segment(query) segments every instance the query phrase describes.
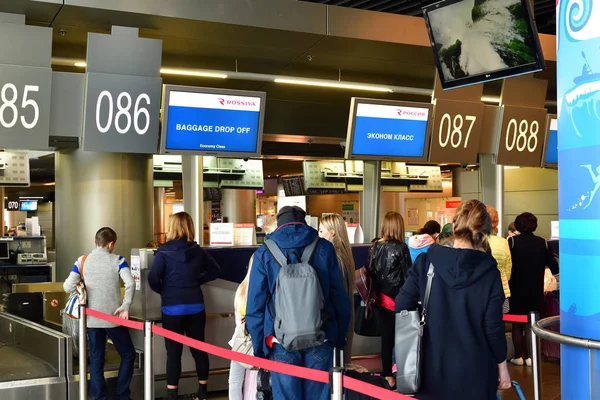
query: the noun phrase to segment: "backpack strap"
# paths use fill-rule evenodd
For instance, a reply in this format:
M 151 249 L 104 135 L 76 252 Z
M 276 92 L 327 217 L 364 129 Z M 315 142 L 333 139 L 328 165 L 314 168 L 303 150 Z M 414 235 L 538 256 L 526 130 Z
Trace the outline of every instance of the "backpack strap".
M 88 256 L 87 255 L 83 255 L 81 260 L 81 264 L 79 267 L 80 281 L 83 282 L 83 271 L 85 263 L 86 260 Z
M 310 263 L 310 262 L 315 251 L 320 238 L 317 236 L 315 240 L 305 248 L 302 255 L 301 260 L 302 263 Z
M 269 239 L 264 243 L 267 248 L 271 254 L 280 266 L 281 267 L 287 266 L 288 262 L 287 258 L 283 253 L 276 243 L 273 240 Z

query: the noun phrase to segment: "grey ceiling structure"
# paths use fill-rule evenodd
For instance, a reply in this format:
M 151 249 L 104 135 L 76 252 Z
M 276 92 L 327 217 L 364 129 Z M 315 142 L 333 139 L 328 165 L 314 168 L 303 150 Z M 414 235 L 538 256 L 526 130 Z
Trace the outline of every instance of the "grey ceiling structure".
M 422 7 L 439 2 L 439 0 L 300 0 L 307 2 L 367 10 L 381 12 L 404 15 L 415 16 L 422 16 Z M 535 18 L 539 33 L 556 34 L 556 0 L 534 0 Z

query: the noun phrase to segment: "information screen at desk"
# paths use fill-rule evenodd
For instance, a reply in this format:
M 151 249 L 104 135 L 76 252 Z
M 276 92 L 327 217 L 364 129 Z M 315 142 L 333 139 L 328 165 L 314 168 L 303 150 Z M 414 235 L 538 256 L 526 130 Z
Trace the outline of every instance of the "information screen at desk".
M 259 156 L 261 151 L 263 114 L 265 99 L 265 93 L 234 91 L 189 87 L 166 86 L 165 91 L 163 127 L 161 143 L 161 149 L 163 153 L 172 154 L 187 154 L 233 156 Z
M 385 159 L 417 161 L 427 159 L 428 141 L 429 134 L 428 125 L 431 112 L 431 106 L 427 104 L 359 99 L 354 98 L 352 103 L 347 143 L 346 158 L 367 160 L 372 159 Z
M 544 160 L 544 166 L 558 166 L 558 123 L 557 119 L 551 119 L 550 121 L 545 151 Z

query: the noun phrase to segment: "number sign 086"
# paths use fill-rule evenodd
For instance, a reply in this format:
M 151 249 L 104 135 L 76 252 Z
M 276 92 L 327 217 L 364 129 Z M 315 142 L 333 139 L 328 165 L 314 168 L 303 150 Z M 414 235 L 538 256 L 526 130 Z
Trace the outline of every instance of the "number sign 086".
M 147 108 L 143 107 L 151 104 L 149 95 L 145 93 L 140 94 L 137 98 L 133 107 L 133 115 L 131 111 L 133 101 L 131 95 L 126 92 L 122 92 L 117 96 L 116 103 L 117 112 L 114 115 L 114 101 L 110 91 L 104 90 L 99 95 L 96 102 L 96 126 L 99 132 L 106 133 L 111 129 L 114 116 L 114 125 L 117 132 L 121 134 L 126 134 L 131 128 L 133 121 L 133 126 L 137 134 L 142 135 L 146 134 L 150 126 L 150 115 Z M 104 103 L 108 106 L 107 121 L 101 121 L 101 109 Z M 145 118 L 144 124 L 140 125 L 140 118 L 143 114 Z
M 32 129 L 38 124 L 40 112 L 38 103 L 34 100 L 29 98 L 29 92 L 39 92 L 39 86 L 35 85 L 24 85 L 22 96 L 20 96 L 20 92 L 13 83 L 5 83 L 0 90 L 0 125 L 5 128 L 13 128 L 17 123 L 20 120 L 22 126 L 26 129 Z M 29 122 L 22 114 L 19 119 L 19 114 L 29 107 L 32 108 L 34 114 Z M 19 104 L 19 97 L 21 97 L 21 102 Z

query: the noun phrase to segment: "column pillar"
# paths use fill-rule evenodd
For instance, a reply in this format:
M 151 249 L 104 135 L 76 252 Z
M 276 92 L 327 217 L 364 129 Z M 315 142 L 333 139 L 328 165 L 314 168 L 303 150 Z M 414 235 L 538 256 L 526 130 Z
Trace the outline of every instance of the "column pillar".
M 94 250 L 95 232 L 102 227 L 107 226 L 115 230 L 118 237 L 115 252 L 128 258 L 132 248 L 145 246 L 152 238 L 152 155 L 86 152 L 82 150 L 56 152 L 56 173 L 56 224 L 57 276 L 63 279 L 69 274 L 75 259 Z
M 360 224 L 364 233 L 364 240 L 368 243 L 373 239 L 379 236 L 380 218 L 379 212 L 380 208 L 381 182 L 381 161 L 364 161 L 363 190 L 361 193 L 360 212 Z
M 162 243 L 165 241 L 165 227 L 164 223 L 165 215 L 165 199 L 166 197 L 165 188 L 159 187 L 154 188 L 153 205 L 153 238 L 158 241 Z
M 497 210 L 499 218 L 499 234 L 500 234 L 504 225 L 503 223 L 504 189 L 504 167 L 494 163 L 494 154 L 479 154 L 479 161 L 480 169 L 479 173 L 480 179 L 481 197 L 484 204 L 492 206 Z
M 195 226 L 196 236 L 195 241 L 203 246 L 204 230 L 204 210 L 203 187 L 203 156 L 189 156 L 182 156 L 182 175 L 184 206 L 184 210 L 191 216 Z
M 387 192 L 383 191 L 380 195 L 380 201 L 379 214 L 382 219 L 388 211 L 394 211 L 400 213 L 405 218 L 405 193 L 399 192 Z
M 594 234 L 600 227 L 600 194 L 596 193 L 600 184 L 600 143 L 598 136 L 600 121 L 595 105 L 600 93 L 597 85 L 598 79 L 595 75 L 600 71 L 600 54 L 597 49 L 600 36 L 600 10 L 592 6 L 592 2 L 581 2 L 579 7 L 571 7 L 573 2 L 564 0 L 558 4 L 557 41 L 557 73 L 559 185 L 560 257 L 561 276 L 560 284 L 561 333 L 600 341 L 600 240 Z M 561 345 L 561 381 L 562 399 L 594 399 L 600 396 L 600 384 L 598 351 Z
M 227 222 L 234 223 L 256 223 L 256 209 L 255 205 L 256 197 L 256 190 L 234 189 L 221 189 L 221 211 L 223 218 L 227 218 Z

